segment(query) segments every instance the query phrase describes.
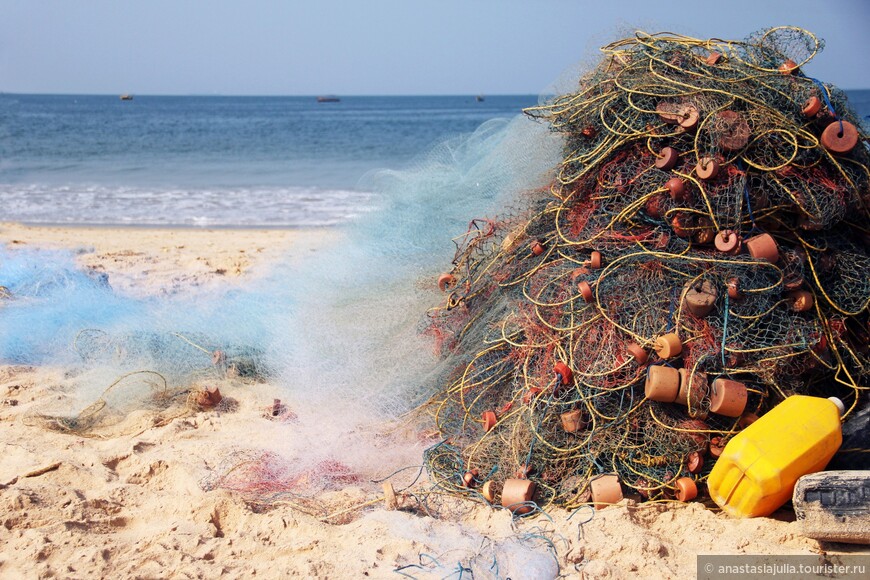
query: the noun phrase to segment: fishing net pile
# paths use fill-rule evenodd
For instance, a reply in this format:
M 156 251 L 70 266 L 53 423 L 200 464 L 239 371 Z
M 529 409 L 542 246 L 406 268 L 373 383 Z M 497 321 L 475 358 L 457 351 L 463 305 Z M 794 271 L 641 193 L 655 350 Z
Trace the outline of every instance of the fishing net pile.
M 426 451 L 426 466 L 437 485 L 462 494 L 479 494 L 497 504 L 505 480 L 530 480 L 521 499 L 571 508 L 587 503 L 603 475 L 648 499 L 689 498 L 679 481 L 687 478 L 700 487 L 722 448 L 736 433 L 791 393 L 841 397 L 850 413 L 866 393 L 870 363 L 868 348 L 870 160 L 864 130 L 841 90 L 805 75 L 803 69 L 824 44 L 802 28 L 780 27 L 759 32 L 742 41 L 698 40 L 676 35 L 639 33 L 604 47 L 602 63 L 580 79 L 576 91 L 525 111 L 564 137 L 564 155 L 550 188 L 527 193 L 503 218 L 473 221 L 459 239 L 452 267 L 438 279 L 446 300 L 428 313 L 425 332 L 433 336 L 444 358 L 438 393 L 423 407 L 431 414 L 444 441 Z

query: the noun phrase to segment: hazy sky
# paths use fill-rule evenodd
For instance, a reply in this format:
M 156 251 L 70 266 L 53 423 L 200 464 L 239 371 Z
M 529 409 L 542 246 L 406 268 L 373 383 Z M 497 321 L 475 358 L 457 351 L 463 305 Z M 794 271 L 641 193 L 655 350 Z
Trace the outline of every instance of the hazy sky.
M 827 48 L 804 72 L 845 88 L 870 88 L 870 66 L 865 56 L 870 38 L 870 0 L 698 0 L 694 2 L 594 0 L 427 0 L 0 0 L 0 92 L 304 95 L 319 94 L 476 94 L 540 93 L 569 68 L 596 56 L 598 47 L 637 28 L 651 32 L 666 30 L 703 38 L 714 37 L 740 39 L 761 28 L 786 24 L 806 27 L 827 41 Z

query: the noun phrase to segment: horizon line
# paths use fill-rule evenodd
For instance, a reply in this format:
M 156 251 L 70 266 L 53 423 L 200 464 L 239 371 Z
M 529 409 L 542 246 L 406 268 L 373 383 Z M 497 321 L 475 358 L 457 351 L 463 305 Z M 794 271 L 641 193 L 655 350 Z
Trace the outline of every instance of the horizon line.
M 277 98 L 288 97 L 314 98 L 327 96 L 340 98 L 349 97 L 471 97 L 538 96 L 551 93 L 485 93 L 481 92 L 475 93 L 391 93 L 387 94 L 323 93 L 297 94 L 265 94 L 221 93 L 143 93 L 136 92 L 118 93 L 43 92 L 28 92 L 6 91 L 0 90 L 0 95 L 27 96 L 97 96 L 118 97 L 122 95 L 153 97 L 273 97 Z
M 71 92 L 25 92 L 0 90 L 0 95 L 25 96 L 85 96 L 92 97 L 96 96 L 117 97 L 125 95 L 148 97 L 247 97 L 270 98 L 314 98 L 327 96 L 343 98 L 360 97 L 504 97 L 526 96 L 549 97 L 558 94 L 553 92 L 533 92 L 489 93 L 485 92 L 467 93 L 384 93 L 380 94 L 368 93 L 318 93 L 296 94 L 278 94 L 274 93 L 266 94 L 236 93 L 169 93 L 129 92 L 109 93 L 103 92 L 93 93 Z M 844 91 L 870 91 L 870 86 L 866 87 L 836 87 Z

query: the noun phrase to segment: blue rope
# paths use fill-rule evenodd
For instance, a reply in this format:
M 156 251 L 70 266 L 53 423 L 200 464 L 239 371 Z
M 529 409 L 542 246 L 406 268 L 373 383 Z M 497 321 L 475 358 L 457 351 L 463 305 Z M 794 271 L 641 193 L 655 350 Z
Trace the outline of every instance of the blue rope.
M 743 173 L 744 177 L 744 186 L 743 191 L 744 197 L 747 207 L 752 225 L 752 231 L 760 231 L 757 227 L 752 209 L 751 202 L 749 195 L 749 191 L 748 180 L 742 161 L 738 159 L 736 163 L 738 169 Z
M 840 133 L 842 136 L 843 130 L 843 122 L 839 115 L 836 112 L 830 100 L 829 99 L 827 91 L 822 82 L 817 79 L 811 77 L 807 77 L 816 84 L 819 88 L 823 99 L 828 109 L 834 117 L 839 123 L 840 127 Z
M 538 513 L 544 513 L 540 506 L 534 501 L 531 500 L 518 502 L 505 507 L 511 512 L 511 517 L 513 521 L 523 518 L 530 517 Z M 529 508 L 529 511 L 520 514 L 519 511 L 525 508 Z
M 393 570 L 393 572 L 412 579 L 416 580 L 416 576 L 413 576 L 404 572 L 404 570 L 411 568 L 418 568 L 422 570 L 426 569 L 421 566 L 414 564 L 402 566 Z
M 744 185 L 743 192 L 749 215 L 753 227 L 753 231 L 757 229 L 756 223 L 750 200 L 749 191 L 748 178 L 744 172 Z M 743 172 L 742 162 L 738 161 L 738 168 Z
M 426 553 L 420 553 L 418 557 L 418 560 L 422 566 L 424 557 L 426 558 L 439 567 L 442 567 L 441 563 L 433 556 L 430 555 Z
M 676 302 L 676 298 L 678 295 L 678 291 L 676 288 L 674 291 L 674 296 L 670 303 L 669 310 L 669 319 L 667 329 L 670 333 L 674 328 L 674 318 Z
M 569 516 L 566 521 L 570 521 L 574 516 L 582 510 L 586 509 L 590 510 L 590 515 L 585 521 L 579 522 L 580 527 L 581 526 L 593 520 L 595 516 L 595 509 L 588 505 L 584 505 L 574 510 Z
M 444 577 L 444 579 L 452 577 L 457 572 L 459 573 L 458 580 L 462 579 L 464 572 L 468 572 L 473 573 L 473 571 L 471 568 L 467 568 L 463 566 L 461 561 L 457 563 L 457 567 L 455 571 L 449 575 Z
M 725 294 L 725 302 L 724 315 L 723 330 L 721 346 L 721 356 L 723 371 L 726 369 L 725 348 L 725 344 L 727 335 L 728 324 L 729 318 L 729 296 L 727 292 Z
M 418 468 L 419 470 L 417 475 L 412 483 L 408 487 L 412 486 L 419 478 L 425 468 L 425 464 L 419 466 L 415 465 L 404 467 L 397 470 L 393 472 L 385 477 L 381 479 L 375 479 L 369 480 L 373 483 L 381 483 L 388 480 L 394 476 L 400 473 L 411 469 Z

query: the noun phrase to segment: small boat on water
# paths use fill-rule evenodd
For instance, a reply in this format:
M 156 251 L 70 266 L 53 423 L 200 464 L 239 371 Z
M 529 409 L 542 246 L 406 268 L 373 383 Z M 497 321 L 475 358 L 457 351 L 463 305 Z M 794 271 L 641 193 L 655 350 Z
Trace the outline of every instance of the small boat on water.
M 483 95 L 477 95 L 476 97 L 476 101 L 479 102 L 483 102 L 485 99 Z
M 318 96 L 317 98 L 317 102 L 319 103 L 323 103 L 340 102 L 340 100 L 337 96 L 327 95 L 325 96 Z
M 120 100 L 125 101 L 133 100 L 133 95 L 131 94 L 123 94 L 121 95 L 120 96 Z

